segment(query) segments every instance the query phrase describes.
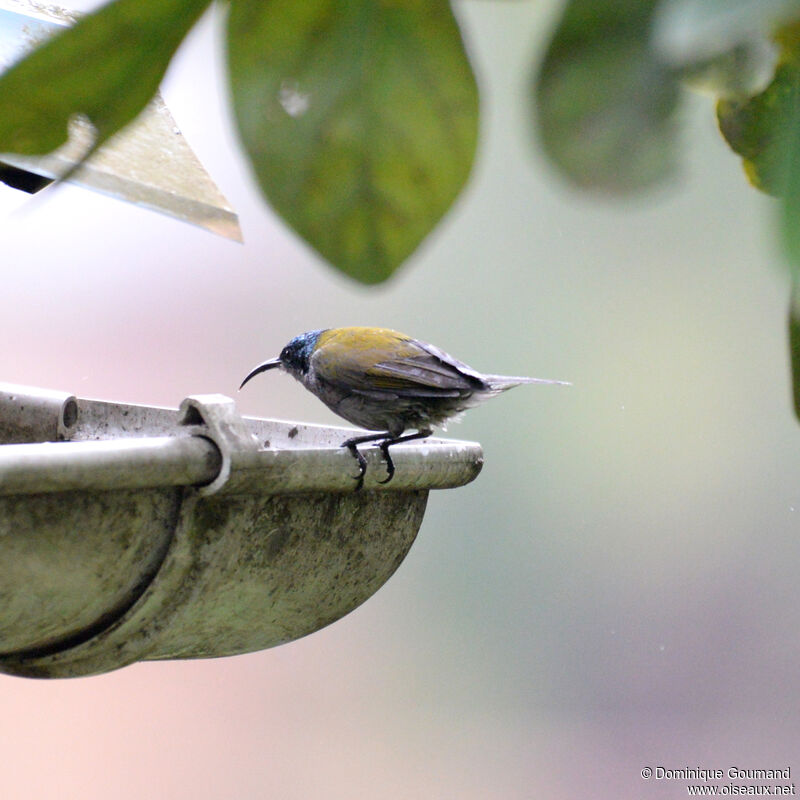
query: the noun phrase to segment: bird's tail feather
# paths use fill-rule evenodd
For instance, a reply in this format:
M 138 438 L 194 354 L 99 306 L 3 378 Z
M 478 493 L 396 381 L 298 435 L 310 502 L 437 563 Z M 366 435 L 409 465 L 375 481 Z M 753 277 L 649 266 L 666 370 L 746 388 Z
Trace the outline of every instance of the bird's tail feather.
M 535 378 L 519 376 L 491 375 L 485 375 L 484 378 L 494 391 L 503 391 L 522 384 L 528 384 L 532 383 L 571 386 L 573 384 L 569 382 L 559 380 Z

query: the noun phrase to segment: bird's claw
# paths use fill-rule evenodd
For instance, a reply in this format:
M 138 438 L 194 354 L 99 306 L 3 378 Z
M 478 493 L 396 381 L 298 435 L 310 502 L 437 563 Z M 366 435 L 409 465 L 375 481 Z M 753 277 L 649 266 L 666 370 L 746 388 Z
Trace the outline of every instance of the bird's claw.
M 370 435 L 348 439 L 342 443 L 341 447 L 346 447 L 357 460 L 359 467 L 359 475 L 353 479 L 357 480 L 355 491 L 359 491 L 363 486 L 367 465 L 366 459 L 356 446 L 360 444 L 374 443 L 378 446 L 386 462 L 387 476 L 384 480 L 378 481 L 379 484 L 385 485 L 393 479 L 395 472 L 395 466 L 389 452 L 389 447 L 398 443 L 427 438 L 433 431 L 429 428 L 423 428 L 416 433 L 403 436 L 394 436 L 390 433 Z
M 359 469 L 359 474 L 356 476 L 352 476 L 357 483 L 354 491 L 359 491 L 363 488 L 364 478 L 367 468 L 367 463 L 365 458 L 359 450 L 354 442 L 346 441 L 341 446 L 347 448 L 357 461 Z
M 349 440 L 344 442 L 341 446 L 347 448 L 357 461 L 360 473 L 352 478 L 358 482 L 354 491 L 358 491 L 363 488 L 364 480 L 367 469 L 367 463 L 366 459 L 357 446 L 355 442 Z M 388 442 L 382 442 L 379 446 L 386 463 L 387 473 L 387 478 L 376 482 L 382 485 L 389 483 L 393 479 L 395 472 L 395 467 L 388 448 L 392 441 Z
M 395 472 L 395 467 L 388 449 L 390 442 L 384 442 L 379 447 L 385 459 L 387 471 L 387 477 L 383 480 L 377 482 L 383 485 L 388 484 L 394 476 Z

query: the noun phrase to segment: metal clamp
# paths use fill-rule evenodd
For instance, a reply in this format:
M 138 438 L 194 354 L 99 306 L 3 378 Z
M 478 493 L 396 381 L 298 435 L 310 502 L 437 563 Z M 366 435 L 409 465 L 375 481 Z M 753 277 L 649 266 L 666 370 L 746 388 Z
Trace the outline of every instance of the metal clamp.
M 218 475 L 209 483 L 198 488 L 198 492 L 203 495 L 216 494 L 228 481 L 234 468 L 240 465 L 249 465 L 251 460 L 248 455 L 256 453 L 259 449 L 258 442 L 238 413 L 233 400 L 221 394 L 191 395 L 182 401 L 179 410 L 180 424 L 194 427 L 193 433 L 211 440 L 218 447 L 222 460 Z

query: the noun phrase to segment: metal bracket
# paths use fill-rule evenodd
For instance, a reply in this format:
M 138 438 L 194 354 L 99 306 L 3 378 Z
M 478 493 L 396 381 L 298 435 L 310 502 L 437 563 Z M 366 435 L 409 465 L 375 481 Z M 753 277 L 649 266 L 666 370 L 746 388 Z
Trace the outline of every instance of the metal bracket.
M 228 481 L 232 471 L 239 466 L 249 466 L 252 460 L 248 455 L 255 453 L 259 450 L 259 443 L 237 411 L 233 400 L 221 394 L 191 395 L 184 399 L 179 408 L 180 425 L 195 426 L 194 434 L 207 438 L 217 446 L 223 459 L 219 473 L 214 480 L 198 489 L 200 494 L 209 495 L 217 493 Z

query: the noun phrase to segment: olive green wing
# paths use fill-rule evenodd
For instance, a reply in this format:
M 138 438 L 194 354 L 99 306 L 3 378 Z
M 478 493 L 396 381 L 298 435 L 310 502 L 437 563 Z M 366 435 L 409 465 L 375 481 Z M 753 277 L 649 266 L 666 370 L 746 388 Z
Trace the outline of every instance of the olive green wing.
M 487 387 L 480 374 L 435 347 L 390 330 L 370 328 L 350 328 L 327 331 L 321 337 L 312 359 L 313 367 L 319 377 L 342 388 L 358 393 L 418 397 L 459 397 Z

